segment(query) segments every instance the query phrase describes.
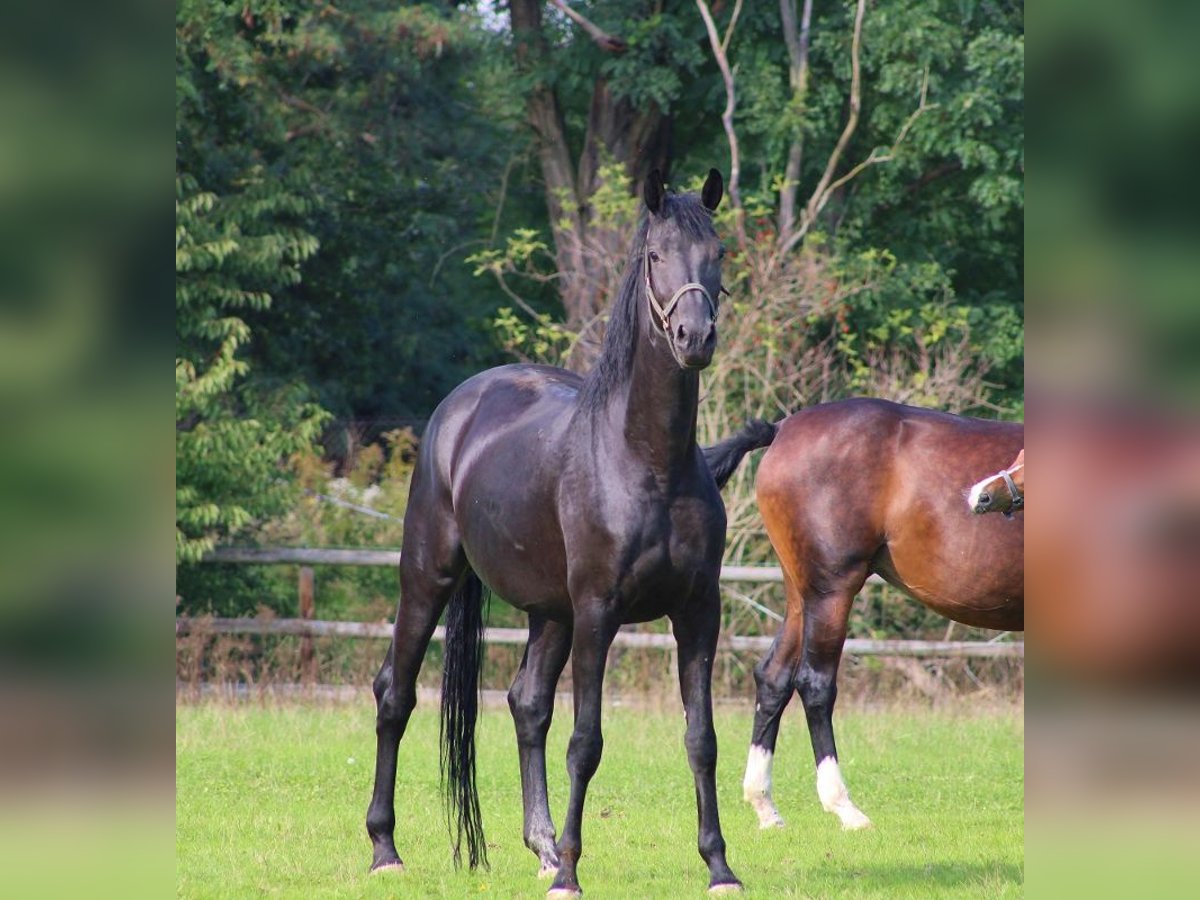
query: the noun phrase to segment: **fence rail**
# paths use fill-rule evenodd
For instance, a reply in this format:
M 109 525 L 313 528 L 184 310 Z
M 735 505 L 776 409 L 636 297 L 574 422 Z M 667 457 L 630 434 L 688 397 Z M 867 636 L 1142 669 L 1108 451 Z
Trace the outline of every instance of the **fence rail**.
M 222 634 L 287 635 L 307 637 L 339 637 L 365 639 L 391 639 L 391 624 L 299 619 L 207 618 L 176 620 L 176 635 L 183 635 L 196 632 Z M 900 657 L 979 658 L 1019 658 L 1024 656 L 1024 642 L 936 641 L 847 639 L 844 648 L 845 654 Z M 631 631 L 621 629 L 613 641 L 613 647 L 675 649 L 676 643 L 672 634 Z M 766 636 L 722 635 L 718 645 L 722 649 L 766 651 L 775 638 Z M 484 632 L 487 643 L 524 645 L 529 637 L 526 629 L 490 627 Z M 432 638 L 440 642 L 445 639 L 444 627 L 438 626 Z
M 312 572 L 302 567 L 300 578 L 300 619 L 219 618 L 176 618 L 176 634 L 183 635 L 202 629 L 221 634 L 294 635 L 305 638 L 304 657 L 311 657 L 311 639 L 317 637 L 389 639 L 393 632 L 390 624 L 315 620 L 314 613 Z M 247 548 L 223 547 L 208 553 L 202 561 L 215 563 L 373 566 L 398 567 L 401 555 L 398 550 L 312 548 Z M 958 641 L 849 639 L 845 641 L 844 653 L 851 655 L 873 655 L 893 657 L 921 657 L 1024 658 L 1023 641 Z M 723 582 L 782 583 L 782 570 L 777 566 L 723 566 L 720 577 Z M 615 647 L 675 649 L 673 635 L 621 629 L 614 640 Z M 769 636 L 721 635 L 719 648 L 766 652 L 775 638 Z M 523 645 L 529 636 L 525 629 L 488 628 L 485 639 L 490 643 Z M 444 628 L 437 627 L 433 640 L 444 641 Z M 867 583 L 886 584 L 880 577 L 872 575 Z
M 398 567 L 401 555 L 399 550 L 301 548 L 238 548 L 227 547 L 216 549 L 205 556 L 203 561 L 217 563 L 376 566 Z M 722 566 L 721 580 L 738 582 L 783 583 L 782 570 L 777 566 L 750 567 L 744 566 Z M 885 583 L 877 576 L 871 576 L 870 583 Z

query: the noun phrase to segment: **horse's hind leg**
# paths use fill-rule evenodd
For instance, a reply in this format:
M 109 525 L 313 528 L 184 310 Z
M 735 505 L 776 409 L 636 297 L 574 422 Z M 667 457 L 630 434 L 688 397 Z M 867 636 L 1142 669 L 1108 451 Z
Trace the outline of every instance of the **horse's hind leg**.
M 520 667 L 507 696 L 517 735 L 521 774 L 524 814 L 524 843 L 540 860 L 539 877 L 550 877 L 557 871 L 560 862 L 556 846 L 555 830 L 548 804 L 546 776 L 545 747 L 553 712 L 555 689 L 571 649 L 572 626 L 531 615 L 529 623 L 530 635 Z
M 747 765 L 743 783 L 743 797 L 754 809 L 758 817 L 760 828 L 782 827 L 784 822 L 773 801 L 771 793 L 773 758 L 782 715 L 793 694 L 803 638 L 799 602 L 793 603 L 794 584 L 790 580 L 787 587 L 789 596 L 788 608 L 789 613 L 768 653 L 754 669 L 756 688 L 755 716 Z
M 373 686 L 377 704 L 377 750 L 374 786 L 365 824 L 373 845 L 372 870 L 403 867 L 394 842 L 395 815 L 394 800 L 398 747 L 416 702 L 416 681 L 424 655 L 438 620 L 466 571 L 467 561 L 458 538 L 457 529 L 448 513 L 424 510 L 427 514 L 406 528 L 401 567 L 401 598 L 397 611 L 391 646 Z M 406 524 L 417 517 L 406 517 Z
M 804 705 L 816 764 L 817 793 L 824 808 L 838 816 L 844 829 L 851 830 L 870 826 L 870 821 L 851 801 L 839 768 L 832 721 L 832 716 L 837 693 L 836 680 L 852 601 L 865 582 L 868 572 L 868 563 L 847 561 L 837 565 L 821 566 L 820 571 L 824 573 L 819 584 L 810 583 L 805 591 L 803 617 L 804 644 L 795 684 Z

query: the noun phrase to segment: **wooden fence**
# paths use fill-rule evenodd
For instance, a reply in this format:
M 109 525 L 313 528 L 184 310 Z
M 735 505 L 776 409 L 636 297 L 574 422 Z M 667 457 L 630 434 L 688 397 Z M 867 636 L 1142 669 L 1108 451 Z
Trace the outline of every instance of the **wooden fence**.
M 205 556 L 204 562 L 244 564 L 299 564 L 299 619 L 219 618 L 190 619 L 176 618 L 177 636 L 199 629 L 222 634 L 294 635 L 306 638 L 301 647 L 302 662 L 312 660 L 311 637 L 390 639 L 392 632 L 391 624 L 316 620 L 313 565 L 399 566 L 400 552 L 392 550 L 304 548 L 220 548 Z M 845 642 L 844 652 L 851 655 L 873 655 L 893 657 L 980 658 L 1021 658 L 1025 654 L 1023 641 L 994 640 L 989 642 L 977 641 L 871 640 L 851 638 Z M 671 634 L 641 632 L 623 628 L 614 638 L 615 647 L 675 649 L 675 641 Z M 783 582 L 780 567 L 722 566 L 722 582 Z M 770 636 L 722 635 L 719 646 L 724 649 L 766 652 L 774 638 Z M 485 639 L 490 643 L 524 645 L 528 635 L 524 628 L 487 628 Z M 437 628 L 433 639 L 444 641 L 444 628 Z M 875 575 L 870 581 L 885 583 Z

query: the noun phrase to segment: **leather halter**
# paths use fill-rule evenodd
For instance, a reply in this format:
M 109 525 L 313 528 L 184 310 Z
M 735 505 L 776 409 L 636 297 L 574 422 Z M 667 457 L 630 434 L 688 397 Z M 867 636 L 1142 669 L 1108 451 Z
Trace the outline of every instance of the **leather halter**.
M 649 250 L 644 255 L 644 276 L 647 298 L 652 310 L 659 318 L 664 331 L 670 338 L 670 317 L 681 297 L 686 293 L 694 290 L 700 292 L 706 301 L 709 309 L 710 321 L 715 322 L 717 318 L 717 308 L 710 294 L 702 284 L 695 282 L 686 283 L 676 290 L 665 306 L 660 305 L 656 298 L 650 275 L 650 265 Z M 673 342 L 669 342 L 673 351 Z
M 1013 512 L 1023 509 L 1024 503 L 1024 497 L 1015 484 L 1011 476 L 1011 474 L 1024 466 L 1022 464 L 1002 471 L 996 474 L 1003 479 L 1010 494 L 1011 502 L 1011 506 L 1009 511 L 1005 513 L 1006 517 L 1011 518 Z

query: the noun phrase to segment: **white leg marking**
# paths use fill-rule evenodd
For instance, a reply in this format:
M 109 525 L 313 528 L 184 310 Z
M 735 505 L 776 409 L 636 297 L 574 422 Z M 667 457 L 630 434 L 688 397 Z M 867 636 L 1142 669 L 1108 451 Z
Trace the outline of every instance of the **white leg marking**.
M 823 758 L 817 767 L 817 792 L 824 809 L 837 815 L 841 821 L 844 830 L 855 830 L 868 827 L 872 824 L 868 817 L 860 811 L 850 799 L 848 791 L 842 778 L 837 760 L 831 756 Z
M 746 771 L 743 783 L 743 795 L 745 800 L 752 805 L 759 819 L 760 828 L 782 827 L 784 823 L 771 798 L 771 778 L 773 753 L 760 746 L 752 744 L 750 748 Z

